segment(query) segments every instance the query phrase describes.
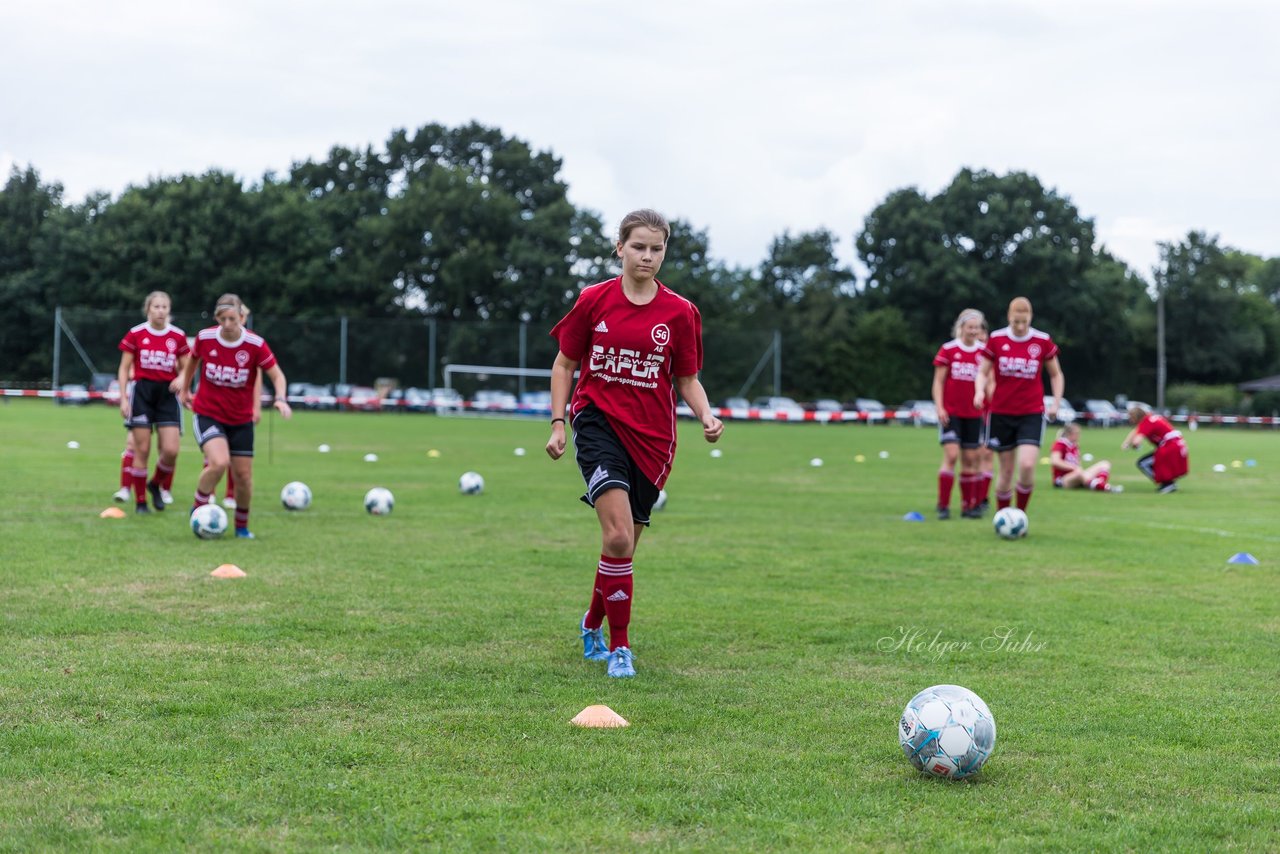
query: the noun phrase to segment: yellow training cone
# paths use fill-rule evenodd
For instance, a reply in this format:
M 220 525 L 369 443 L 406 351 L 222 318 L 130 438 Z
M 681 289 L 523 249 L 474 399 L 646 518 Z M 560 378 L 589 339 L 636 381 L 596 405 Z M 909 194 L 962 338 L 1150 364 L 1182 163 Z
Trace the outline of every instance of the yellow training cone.
M 109 519 L 125 518 L 126 515 L 122 509 L 115 507 L 108 507 L 99 514 L 100 518 Z
M 222 564 L 210 573 L 212 577 L 221 579 L 232 578 L 241 578 L 246 577 L 246 573 L 237 566 L 230 564 Z
M 592 705 L 587 707 L 570 721 L 577 726 L 595 728 L 615 728 L 629 726 L 629 722 L 623 718 L 606 705 Z

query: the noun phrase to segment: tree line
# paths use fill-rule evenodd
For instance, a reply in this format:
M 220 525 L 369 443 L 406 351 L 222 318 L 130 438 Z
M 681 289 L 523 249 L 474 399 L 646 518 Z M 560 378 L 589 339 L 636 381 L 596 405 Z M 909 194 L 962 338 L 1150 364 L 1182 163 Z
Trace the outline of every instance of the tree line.
M 49 335 L 56 306 L 135 311 L 146 292 L 168 290 L 178 308 L 207 308 L 222 291 L 244 295 L 266 331 L 269 318 L 433 319 L 444 322 L 524 323 L 544 333 L 567 309 L 580 286 L 614 275 L 612 225 L 569 201 L 559 158 L 495 129 L 473 123 L 452 129 L 438 124 L 393 132 L 381 148 L 332 148 L 324 160 L 306 160 L 251 184 L 222 171 L 153 179 L 113 197 L 102 192 L 69 202 L 59 184 L 43 182 L 34 166 L 12 168 L 0 199 L 0 377 L 35 382 L 51 374 Z M 1156 382 L 1156 296 L 1164 295 L 1169 383 L 1229 384 L 1280 372 L 1280 262 L 1233 250 L 1205 231 L 1160 246 L 1160 262 L 1148 279 L 1109 254 L 1098 242 L 1094 224 L 1067 197 L 1023 171 L 1001 175 L 966 168 L 933 197 L 908 187 L 890 193 L 850 234 L 865 273 L 861 278 L 838 258 L 838 235 L 826 229 L 777 236 L 754 269 L 715 259 L 706 230 L 677 218 L 660 279 L 700 305 L 707 331 L 708 389 L 715 398 L 730 395 L 760 366 L 761 343 L 780 331 L 783 391 L 798 398 L 871 396 L 891 401 L 928 396 L 932 357 L 961 309 L 976 306 L 998 327 L 1011 297 L 1025 294 L 1061 348 L 1070 397 L 1127 395 L 1151 400 Z M 771 391 L 772 373 L 763 371 L 750 393 Z

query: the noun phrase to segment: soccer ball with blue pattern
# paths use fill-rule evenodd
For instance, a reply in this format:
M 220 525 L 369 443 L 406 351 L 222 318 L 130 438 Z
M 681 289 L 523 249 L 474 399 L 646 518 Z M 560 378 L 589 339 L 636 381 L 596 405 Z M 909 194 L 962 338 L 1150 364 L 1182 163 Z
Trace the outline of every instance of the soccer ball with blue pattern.
M 375 487 L 367 492 L 364 498 L 364 506 L 368 513 L 377 516 L 384 516 L 389 514 L 394 506 L 394 498 L 390 490 L 380 487 Z
M 1014 507 L 1006 507 L 997 511 L 993 518 L 993 526 L 996 533 L 1002 538 L 1012 540 L 1026 536 L 1029 524 L 1028 517 L 1024 511 Z
M 311 489 L 304 483 L 295 481 L 286 484 L 281 493 L 281 502 L 285 509 L 293 511 L 300 511 L 308 508 L 312 499 Z
M 195 536 L 201 539 L 215 539 L 221 536 L 228 529 L 228 517 L 223 508 L 214 504 L 205 504 L 194 509 L 190 517 L 190 525 Z
M 931 776 L 954 779 L 964 779 L 977 773 L 989 757 L 994 747 L 996 736 L 995 720 L 985 702 L 969 689 L 955 685 L 936 685 L 922 691 L 910 700 L 902 714 L 899 727 L 899 743 L 913 767 Z
M 462 494 L 473 495 L 479 494 L 483 491 L 485 483 L 483 477 L 478 473 L 473 471 L 469 471 L 460 476 L 459 483 L 459 489 Z

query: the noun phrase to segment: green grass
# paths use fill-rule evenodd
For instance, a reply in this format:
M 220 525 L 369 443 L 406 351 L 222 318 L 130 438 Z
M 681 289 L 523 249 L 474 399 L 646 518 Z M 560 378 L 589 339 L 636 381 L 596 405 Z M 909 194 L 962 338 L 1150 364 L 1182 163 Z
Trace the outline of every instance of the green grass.
M 546 460 L 543 422 L 308 412 L 259 430 L 253 542 L 194 540 L 184 522 L 200 454 L 187 436 L 170 512 L 115 521 L 97 518 L 115 488 L 122 434 L 112 409 L 17 401 L 0 406 L 6 489 L 0 503 L 0 851 L 233 849 L 590 850 L 1275 850 L 1280 797 L 1275 784 L 1275 666 L 1280 657 L 1280 435 L 1242 430 L 1189 433 L 1193 472 L 1177 495 L 1156 496 L 1118 446 L 1122 430 L 1084 431 L 1083 449 L 1114 460 L 1123 496 L 1051 491 L 1042 468 L 1026 541 L 999 542 L 987 522 L 931 520 L 938 451 L 932 430 L 895 427 L 729 424 L 717 460 L 687 423 L 667 506 L 640 543 L 632 633 L 639 677 L 615 682 L 581 658 L 575 627 L 588 597 L 600 535 L 572 460 Z M 976 780 L 951 784 L 917 775 L 896 745 L 897 715 L 914 692 L 937 682 L 961 683 L 982 695 L 998 720 L 996 752 Z M 606 703 L 632 722 L 625 730 L 579 730 L 568 719 L 592 703 Z M 276 495 L 292 479 L 307 481 L 316 496 L 309 511 L 287 514 Z M 361 510 L 362 493 L 378 484 L 396 493 L 394 514 L 374 519 Z M 486 476 L 483 496 L 460 496 L 455 481 L 468 468 Z M 245 568 L 247 579 L 215 582 L 207 573 L 225 561 Z M 1227 565 L 1238 550 L 1254 553 L 1260 566 Z M 1258 463 L 1214 475 L 1209 467 L 1239 459 Z M 913 508 L 931 517 L 925 524 L 901 521 Z

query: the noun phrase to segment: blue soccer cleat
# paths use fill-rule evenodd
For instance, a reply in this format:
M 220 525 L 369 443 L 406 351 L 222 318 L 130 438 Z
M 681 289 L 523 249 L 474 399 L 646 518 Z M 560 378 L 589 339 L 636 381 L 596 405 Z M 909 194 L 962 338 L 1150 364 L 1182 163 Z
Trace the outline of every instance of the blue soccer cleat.
M 602 626 L 595 629 L 587 629 L 584 624 L 586 614 L 580 624 L 581 637 L 584 649 L 583 656 L 585 660 L 596 661 L 608 660 L 609 652 L 604 640 Z
M 633 656 L 631 650 L 627 647 L 618 647 L 609 653 L 607 675 L 614 678 L 621 678 L 634 677 L 636 673 L 633 663 Z
M 235 528 L 235 536 L 238 538 L 251 539 L 255 539 L 255 535 L 246 528 Z

